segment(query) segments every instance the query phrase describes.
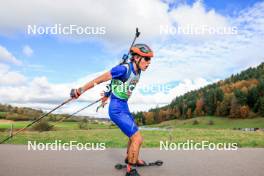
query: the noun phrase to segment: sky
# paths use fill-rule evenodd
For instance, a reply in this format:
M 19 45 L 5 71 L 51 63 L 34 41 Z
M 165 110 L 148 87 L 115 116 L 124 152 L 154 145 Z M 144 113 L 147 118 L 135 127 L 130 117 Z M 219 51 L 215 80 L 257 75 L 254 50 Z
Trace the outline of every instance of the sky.
M 95 1 L 89 0 L 62 1 L 42 0 L 37 1 L 31 0 L 22 0 L 18 6 L 15 0 L 1 1 L 0 12 L 0 103 L 39 109 L 46 111 L 50 110 L 68 98 L 71 88 L 77 88 L 112 68 L 119 63 L 122 57 L 127 51 L 133 39 L 136 26 L 142 32 L 136 43 L 146 43 L 154 50 L 154 57 L 148 70 L 141 75 L 141 79 L 129 102 L 129 109 L 134 112 L 145 110 L 170 103 L 172 99 L 187 92 L 226 78 L 247 68 L 256 66 L 264 61 L 263 53 L 264 45 L 264 1 L 254 0 L 243 1 L 239 0 L 127 0 L 118 0 L 114 1 L 100 0 Z M 72 113 L 86 105 L 100 98 L 100 94 L 105 88 L 105 83 L 86 92 L 79 99 L 75 100 L 59 109 L 55 113 Z M 87 30 L 87 33 L 59 33 L 42 30 L 57 26 L 63 27 L 76 26 Z M 108 118 L 108 106 L 96 113 L 96 105 L 80 113 L 82 115 Z M 38 29 L 38 33 L 29 32 L 29 26 Z

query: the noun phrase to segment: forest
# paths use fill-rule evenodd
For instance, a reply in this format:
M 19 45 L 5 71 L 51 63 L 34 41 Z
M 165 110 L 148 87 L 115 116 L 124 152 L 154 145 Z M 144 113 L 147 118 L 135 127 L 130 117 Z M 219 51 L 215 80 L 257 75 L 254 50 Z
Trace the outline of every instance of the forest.
M 229 118 L 237 118 L 241 119 L 246 118 L 252 118 L 261 116 L 264 117 L 264 63 L 261 63 L 260 65 L 254 68 L 250 68 L 235 75 L 232 75 L 228 78 L 206 86 L 202 88 L 188 92 L 181 96 L 174 98 L 171 103 L 165 106 L 151 109 L 147 112 L 138 112 L 133 114 L 137 122 L 142 125 L 149 124 L 156 124 L 166 120 L 179 119 L 186 119 L 201 116 L 219 116 Z

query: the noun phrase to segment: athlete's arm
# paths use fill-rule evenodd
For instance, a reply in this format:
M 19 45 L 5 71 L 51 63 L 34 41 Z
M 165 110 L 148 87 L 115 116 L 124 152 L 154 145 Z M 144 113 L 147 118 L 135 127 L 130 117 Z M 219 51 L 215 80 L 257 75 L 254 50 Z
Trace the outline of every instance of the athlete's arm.
M 109 70 L 108 72 L 107 72 L 103 74 L 91 81 L 85 84 L 85 85 L 81 87 L 83 89 L 83 93 L 84 92 L 92 88 L 96 85 L 110 80 L 112 79 L 112 76 Z
M 93 80 L 87 83 L 83 86 L 77 89 L 72 89 L 70 95 L 73 98 L 77 98 L 86 91 L 92 88 L 98 84 L 108 81 L 112 79 L 112 76 L 110 71 L 107 72 L 99 76 Z

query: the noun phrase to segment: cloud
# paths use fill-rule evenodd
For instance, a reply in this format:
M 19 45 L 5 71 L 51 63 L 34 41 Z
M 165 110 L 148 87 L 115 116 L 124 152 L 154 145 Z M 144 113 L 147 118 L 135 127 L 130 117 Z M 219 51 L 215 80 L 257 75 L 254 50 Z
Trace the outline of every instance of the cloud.
M 23 54 L 27 56 L 32 56 L 33 52 L 34 52 L 32 48 L 28 45 L 25 45 L 22 50 Z
M 49 82 L 47 77 L 43 76 L 35 77 L 31 79 L 23 75 L 12 70 L 6 65 L 0 64 L 0 103 L 6 103 L 21 106 L 33 107 L 34 108 L 46 110 L 50 110 L 70 97 L 69 95 L 71 88 L 77 88 L 85 83 L 90 80 L 101 74 L 101 72 L 92 74 L 82 78 L 74 82 L 70 83 L 64 83 L 58 84 Z M 64 107 L 56 112 L 64 113 L 66 112 L 71 113 L 92 102 L 100 98 L 100 92 L 104 90 L 105 84 L 101 84 L 95 88 L 88 91 L 77 100 L 73 101 L 74 102 Z M 93 108 L 83 112 L 83 115 L 88 112 L 88 114 L 95 114 L 96 104 Z M 105 118 L 106 114 L 107 113 L 103 113 Z M 98 115 L 100 116 L 100 112 Z
M 142 75 L 142 80 L 140 81 L 144 84 L 150 84 L 154 82 L 158 84 L 165 84 L 169 82 L 187 79 L 194 80 L 201 77 L 211 82 L 218 79 L 223 79 L 231 75 L 251 66 L 255 66 L 263 62 L 263 53 L 264 45 L 262 41 L 264 40 L 264 12 L 264 3 L 257 3 L 252 7 L 240 12 L 238 16 L 232 18 L 220 16 L 229 24 L 238 28 L 238 33 L 235 35 L 213 36 L 210 38 L 202 37 L 198 39 L 194 36 L 195 40 L 189 39 L 193 36 L 179 36 L 177 35 L 170 37 L 160 45 L 156 44 L 154 47 L 154 51 L 156 54 L 148 71 Z M 198 7 L 197 2 L 192 5 L 184 5 L 172 10 L 171 13 L 180 17 L 191 16 L 184 19 L 179 18 L 179 21 L 184 21 L 197 16 L 197 21 L 204 21 L 205 24 L 210 23 L 203 19 L 210 19 L 215 16 L 216 22 L 220 15 L 218 14 L 211 15 L 210 10 L 206 11 L 204 6 L 200 3 Z
M 18 72 L 14 71 L 11 71 L 9 67 L 9 66 L 0 63 L 0 87 L 5 86 L 17 86 L 22 84 L 25 83 L 26 79 L 26 77 Z
M 14 86 L 6 86 L 2 85 L 0 88 L 0 93 L 2 101 L 6 102 L 15 103 L 40 103 L 55 104 L 61 101 L 69 95 L 67 91 L 69 91 L 68 86 L 67 84 L 53 84 L 49 83 L 46 77 L 36 77 L 26 82 L 23 83 L 25 84 Z
M 46 77 L 36 77 L 28 82 L 24 82 L 24 84 L 13 86 L 1 84 L 0 89 L 0 95 L 2 103 L 8 103 L 20 106 L 27 106 L 39 109 L 50 110 L 65 100 L 69 98 L 69 93 L 70 89 L 82 85 L 89 80 L 90 80 L 100 73 L 96 73 L 98 74 L 93 74 L 79 80 L 74 83 L 68 84 L 51 84 Z M 181 95 L 191 90 L 197 89 L 210 83 L 203 78 L 199 78 L 195 80 L 191 80 L 187 79 L 181 82 L 176 86 L 170 89 L 168 93 L 158 92 L 150 95 L 146 95 L 140 92 L 140 87 L 137 88 L 129 101 L 131 111 L 147 110 L 150 108 L 156 107 L 158 105 L 164 105 L 170 103 L 171 100 L 177 96 Z M 102 84 L 88 91 L 84 94 L 77 100 L 75 100 L 71 103 L 57 111 L 57 113 L 72 113 L 76 111 L 94 101 L 100 98 L 100 92 L 105 89 L 105 84 Z M 95 113 L 96 108 L 98 104 L 87 109 L 80 113 L 80 115 L 92 115 L 98 117 L 108 117 L 108 104 L 104 109 L 100 109 L 99 113 Z
M 181 81 L 175 86 L 170 89 L 168 93 L 162 92 L 158 92 L 149 95 L 143 94 L 139 91 L 141 87 L 137 87 L 136 91 L 133 94 L 130 100 L 129 101 L 132 105 L 130 109 L 133 111 L 145 110 L 145 111 L 149 109 L 158 106 L 156 105 L 163 106 L 169 104 L 174 98 L 188 92 L 192 90 L 195 90 L 205 86 L 212 83 L 203 78 L 198 78 L 193 80 L 187 79 L 183 79 L 185 80 Z
M 28 24 L 29 25 L 41 25 L 48 26 L 56 24 L 61 24 L 62 26 L 66 26 L 70 24 L 83 26 L 100 27 L 106 27 L 106 35 L 102 36 L 73 36 L 76 39 L 86 39 L 91 40 L 96 37 L 99 40 L 103 40 L 109 44 L 120 43 L 124 42 L 131 38 L 131 34 L 134 34 L 135 27 L 139 27 L 144 36 L 145 39 L 149 39 L 158 36 L 159 32 L 159 25 L 169 25 L 169 19 L 167 15 L 168 5 L 158 0 L 143 0 L 128 1 L 118 0 L 113 3 L 106 0 L 95 1 L 89 0 L 85 1 L 81 0 L 77 0 L 73 2 L 60 0 L 56 1 L 48 0 L 33 1 L 35 0 L 24 0 L 20 7 L 17 6 L 14 0 L 4 2 L 0 7 L 0 34 L 7 36 L 8 35 L 21 34 L 26 34 Z M 72 36 L 62 36 L 65 38 L 71 38 Z M 17 12 L 15 13 L 9 13 L 10 10 Z M 59 8 L 60 13 L 57 12 Z
M 0 45 L 0 61 L 7 62 L 17 65 L 21 65 L 23 63 L 17 59 L 14 55 L 7 50 L 4 46 Z
M 222 27 L 229 26 L 228 20 L 223 16 L 215 12 L 213 8 L 207 11 L 204 6 L 203 1 L 197 0 L 199 1 L 194 2 L 193 5 L 181 4 L 178 5 L 177 8 L 171 10 L 169 14 L 172 23 L 179 25 L 177 26 L 185 27 L 185 28 L 189 25 L 193 25 L 193 27 L 209 26 L 212 27 Z

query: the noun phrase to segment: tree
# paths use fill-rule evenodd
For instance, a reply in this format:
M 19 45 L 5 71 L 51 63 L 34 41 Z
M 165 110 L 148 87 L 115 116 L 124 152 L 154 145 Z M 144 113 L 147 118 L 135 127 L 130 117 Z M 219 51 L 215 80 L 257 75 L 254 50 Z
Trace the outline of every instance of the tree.
M 187 113 L 187 118 L 192 118 L 192 109 L 190 108 L 188 108 Z
M 262 116 L 264 116 L 264 80 L 260 80 L 258 87 L 257 85 L 258 94 L 258 98 L 257 102 L 254 107 L 254 109 L 258 109 L 259 114 Z
M 223 89 L 217 88 L 216 88 L 215 92 L 216 96 L 215 94 L 216 98 L 215 102 L 220 101 L 218 102 L 222 102 L 224 98 L 224 94 L 222 90 Z
M 205 109 L 207 114 L 209 115 L 213 115 L 215 111 L 215 107 L 216 109 L 215 104 L 214 91 L 215 90 L 211 89 L 206 93 L 204 99 L 205 97 Z
M 154 123 L 157 123 L 161 122 L 159 114 L 160 109 L 157 107 L 153 110 L 153 115 Z
M 255 87 L 253 87 L 253 88 L 249 90 L 247 98 L 247 103 L 250 108 L 254 108 L 255 104 L 256 104 L 259 97 L 258 94 L 258 89 Z M 256 110 L 255 111 L 256 113 Z
M 158 115 L 159 117 L 159 122 L 162 121 L 168 120 L 168 118 L 169 114 L 168 114 L 167 110 L 160 110 Z
M 235 89 L 234 92 L 235 98 L 236 96 L 237 102 L 238 104 L 244 106 L 242 105 L 246 105 L 247 101 L 247 95 L 245 93 L 238 89 Z
M 203 99 L 201 98 L 196 101 L 195 115 L 197 116 L 201 116 L 202 115 L 202 111 L 204 103 Z
M 245 105 L 241 107 L 240 110 L 240 117 L 243 118 L 247 118 L 249 115 L 249 111 L 250 111 L 248 106 L 246 105 Z
M 240 105 L 239 105 L 236 97 L 234 95 L 231 102 L 230 115 L 230 117 L 233 118 L 240 118 Z
M 223 90 L 218 87 L 213 86 L 213 88 L 209 89 L 205 94 L 204 98 L 205 100 L 204 99 L 205 105 L 205 109 L 208 115 L 214 115 L 216 110 L 217 104 L 219 102 L 223 101 L 224 95 Z
M 144 116 L 142 112 L 137 112 L 139 113 L 132 113 L 133 116 L 135 120 L 138 125 L 145 125 L 145 121 Z
M 260 100 L 259 113 L 260 115 L 264 117 L 264 97 L 261 97 Z
M 221 108 L 220 110 L 221 106 L 221 102 L 218 101 L 217 104 L 215 114 L 216 116 L 220 116 L 221 115 L 220 112 Z
M 258 86 L 257 85 L 258 92 L 260 97 L 263 97 L 264 95 L 264 80 L 260 80 Z
M 181 114 L 181 118 L 185 119 L 186 117 L 187 109 L 188 107 L 186 103 L 185 102 L 184 100 L 180 105 L 179 109 L 180 109 Z
M 176 118 L 180 118 L 181 116 L 181 112 L 179 107 L 177 105 L 174 111 L 175 111 Z
M 153 124 L 154 122 L 153 114 L 155 113 L 152 112 L 145 112 L 144 114 L 143 112 L 145 119 L 145 121 L 147 125 Z
M 219 111 L 219 115 L 222 116 L 228 116 L 230 112 L 231 106 L 232 95 L 230 94 L 226 94 L 224 97 L 223 101 L 220 103 Z
M 196 103 L 194 99 L 190 100 L 189 100 L 187 105 L 189 109 L 190 107 L 192 112 L 193 110 L 194 112 L 196 105 Z

